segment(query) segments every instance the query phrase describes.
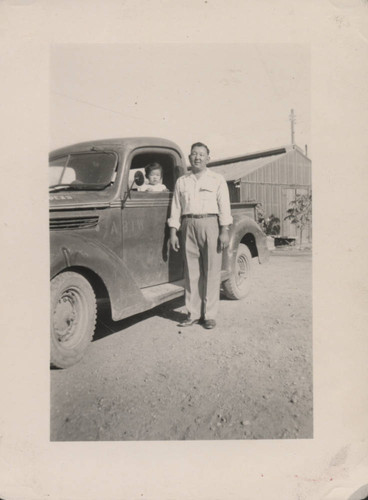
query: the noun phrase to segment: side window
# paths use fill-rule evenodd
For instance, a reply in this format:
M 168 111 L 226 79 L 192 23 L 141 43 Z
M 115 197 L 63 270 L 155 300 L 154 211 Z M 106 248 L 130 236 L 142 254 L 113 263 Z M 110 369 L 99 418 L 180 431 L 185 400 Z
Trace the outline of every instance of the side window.
M 141 171 L 144 177 L 146 183 L 142 186 L 136 186 L 134 183 L 132 189 L 141 192 L 149 193 L 156 192 L 172 192 L 175 184 L 175 165 L 176 163 L 174 157 L 168 153 L 138 153 L 133 158 L 131 164 L 129 175 L 129 186 L 131 186 L 134 180 L 134 175 L 137 170 Z

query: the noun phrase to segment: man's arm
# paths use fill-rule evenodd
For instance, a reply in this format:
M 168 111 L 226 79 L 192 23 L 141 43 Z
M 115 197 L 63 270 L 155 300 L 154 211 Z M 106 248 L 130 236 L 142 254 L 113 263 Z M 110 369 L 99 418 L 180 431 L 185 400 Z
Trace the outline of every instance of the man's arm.
M 219 241 L 220 245 L 220 249 L 223 250 L 229 245 L 229 235 L 228 230 L 229 232 L 229 226 L 220 226 Z
M 180 245 L 178 236 L 177 235 L 177 229 L 173 227 L 170 227 L 170 244 L 173 250 L 176 252 L 180 249 Z
M 171 216 L 168 220 L 168 224 L 170 228 L 170 244 L 174 251 L 178 251 L 180 247 L 179 239 L 177 235 L 177 230 L 179 229 L 180 225 L 181 210 L 179 188 L 177 180 L 175 187 L 171 207 Z
M 217 195 L 217 200 L 219 212 L 219 219 L 220 229 L 219 240 L 221 251 L 229 245 L 229 225 L 232 224 L 231 208 L 230 203 L 229 192 L 227 184 L 224 178 L 221 179 Z

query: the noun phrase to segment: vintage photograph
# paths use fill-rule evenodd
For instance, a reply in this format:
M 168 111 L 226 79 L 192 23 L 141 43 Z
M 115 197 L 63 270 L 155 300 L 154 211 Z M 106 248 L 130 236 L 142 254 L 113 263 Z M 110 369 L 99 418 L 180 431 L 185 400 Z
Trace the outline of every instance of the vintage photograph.
M 1 361 L 2 377 L 0 435 L 1 440 L 0 497 L 7 500 L 123 500 L 362 500 L 368 495 L 367 280 L 365 215 L 368 211 L 366 152 L 368 56 L 368 2 L 361 0 L 298 1 L 294 0 L 171 1 L 97 0 L 90 1 L 3 0 L 0 4 L 2 181 L 1 232 Z
M 50 46 L 50 142 L 49 171 L 50 255 L 50 441 L 137 441 L 313 439 L 312 272 L 312 174 L 310 48 L 308 44 L 166 44 L 54 44 Z

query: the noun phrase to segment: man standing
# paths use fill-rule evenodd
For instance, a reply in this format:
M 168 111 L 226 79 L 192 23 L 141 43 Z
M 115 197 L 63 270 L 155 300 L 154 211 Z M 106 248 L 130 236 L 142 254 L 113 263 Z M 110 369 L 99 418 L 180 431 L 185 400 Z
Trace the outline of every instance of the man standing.
M 180 326 L 189 326 L 195 323 L 201 323 L 206 329 L 213 329 L 216 325 L 215 319 L 218 308 L 222 257 L 222 250 L 228 246 L 229 242 L 228 228 L 232 221 L 228 188 L 225 180 L 222 176 L 211 171 L 207 166 L 210 159 L 208 146 L 199 142 L 192 145 L 189 158 L 192 169 L 190 173 L 179 178 L 176 183 L 171 209 L 171 216 L 168 222 L 170 229 L 170 243 L 174 251 L 178 251 L 180 247 L 177 231 L 181 225 L 185 270 L 185 302 L 188 313 L 187 319 L 182 322 Z

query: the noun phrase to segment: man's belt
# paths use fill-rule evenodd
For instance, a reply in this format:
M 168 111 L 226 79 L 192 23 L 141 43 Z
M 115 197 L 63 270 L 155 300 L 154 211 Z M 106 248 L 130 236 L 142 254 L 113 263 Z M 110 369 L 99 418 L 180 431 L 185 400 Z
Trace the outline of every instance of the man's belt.
M 212 214 L 186 214 L 182 215 L 182 218 L 199 218 L 197 219 L 203 218 L 214 217 L 218 217 L 218 214 L 210 213 Z

